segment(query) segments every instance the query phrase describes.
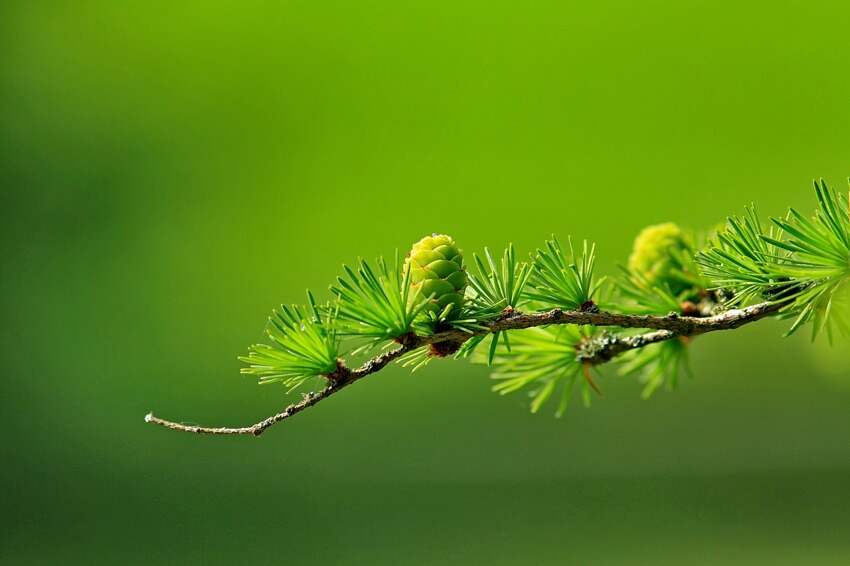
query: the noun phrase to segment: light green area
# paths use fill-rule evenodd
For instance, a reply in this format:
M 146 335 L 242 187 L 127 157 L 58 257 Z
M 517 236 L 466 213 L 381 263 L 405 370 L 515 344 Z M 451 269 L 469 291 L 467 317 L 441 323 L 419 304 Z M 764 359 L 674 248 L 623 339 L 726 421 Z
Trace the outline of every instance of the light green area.
M 847 564 L 850 560 L 850 394 L 848 369 L 813 356 L 805 333 L 783 341 L 784 324 L 771 321 L 694 341 L 695 380 L 684 379 L 679 391 L 639 400 L 640 385 L 609 371 L 598 381 L 606 394 L 587 411 L 577 403 L 562 419 L 528 414 L 528 399 L 492 395 L 485 367 L 437 361 L 414 375 L 392 367 L 256 439 L 199 438 L 156 429 L 141 422 L 146 411 L 204 424 L 248 424 L 288 403 L 281 385 L 258 386 L 235 358 L 257 341 L 273 306 L 301 301 L 308 286 L 323 300 L 342 263 L 404 250 L 428 233 L 450 233 L 467 255 L 511 242 L 525 255 L 553 234 L 596 241 L 602 274 L 627 261 L 634 235 L 646 225 L 672 221 L 689 228 L 709 228 L 754 200 L 764 213 L 814 209 L 812 177 L 843 187 L 850 168 L 849 6 L 838 2 L 354 3 L 6 2 L 0 8 L 0 227 L 2 326 L 0 564 L 79 564 Z

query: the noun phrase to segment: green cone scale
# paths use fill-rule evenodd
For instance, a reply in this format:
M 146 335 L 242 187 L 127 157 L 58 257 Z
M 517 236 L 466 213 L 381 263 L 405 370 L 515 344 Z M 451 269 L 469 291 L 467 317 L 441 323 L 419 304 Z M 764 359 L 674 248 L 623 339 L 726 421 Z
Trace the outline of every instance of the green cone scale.
M 451 308 L 447 316 L 451 319 L 458 314 L 463 304 L 467 280 L 461 251 L 451 237 L 447 235 L 434 234 L 425 237 L 413 245 L 406 261 L 407 268 L 410 272 L 412 292 L 419 292 L 419 300 L 428 299 L 430 304 L 425 309 L 439 316 L 451 304 Z
M 680 260 L 682 254 L 690 251 L 690 245 L 685 234 L 679 226 L 674 223 L 664 223 L 646 227 L 639 234 L 635 240 L 633 250 L 629 258 L 629 269 L 641 275 L 651 284 L 661 286 L 668 285 L 671 291 L 677 294 L 688 288 L 690 284 L 675 275 L 683 269 Z

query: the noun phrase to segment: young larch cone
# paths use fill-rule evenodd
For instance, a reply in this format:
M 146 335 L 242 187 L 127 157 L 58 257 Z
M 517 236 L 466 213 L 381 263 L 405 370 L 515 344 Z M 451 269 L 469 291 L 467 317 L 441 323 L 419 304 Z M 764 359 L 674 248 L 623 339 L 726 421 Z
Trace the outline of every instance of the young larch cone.
M 690 246 L 684 233 L 680 227 L 674 223 L 664 223 L 645 227 L 636 238 L 628 263 L 630 269 L 646 278 L 649 283 L 661 286 L 668 284 L 673 293 L 677 294 L 689 288 L 691 284 L 675 276 L 675 272 L 683 269 L 676 252 L 686 253 L 690 250 Z
M 426 237 L 414 244 L 406 260 L 406 269 L 410 269 L 411 291 L 419 291 L 418 300 L 428 300 L 429 304 L 426 309 L 438 315 L 449 305 L 453 306 L 446 317 L 453 318 L 458 315 L 463 304 L 467 280 L 461 251 L 451 237 L 447 235 L 434 234 Z

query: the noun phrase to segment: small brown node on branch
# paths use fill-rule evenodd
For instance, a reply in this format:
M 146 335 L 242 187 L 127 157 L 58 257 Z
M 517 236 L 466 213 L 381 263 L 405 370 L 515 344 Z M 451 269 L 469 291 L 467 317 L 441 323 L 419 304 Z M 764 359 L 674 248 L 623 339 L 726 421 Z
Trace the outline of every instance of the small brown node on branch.
M 395 338 L 393 341 L 403 346 L 407 346 L 415 342 L 418 338 L 414 332 L 411 332 Z
M 587 313 L 596 313 L 600 312 L 599 307 L 592 300 L 588 300 L 580 305 L 580 311 Z
M 455 340 L 449 340 L 445 341 L 433 343 L 429 345 L 429 355 L 433 357 L 443 358 L 452 355 L 457 352 L 463 343 Z
M 331 373 L 326 376 L 329 381 L 335 384 L 338 384 L 343 382 L 349 378 L 352 372 L 344 365 L 344 360 L 338 358 L 336 369 Z
M 685 301 L 680 304 L 680 308 L 684 316 L 701 316 L 701 310 L 698 305 L 691 301 Z

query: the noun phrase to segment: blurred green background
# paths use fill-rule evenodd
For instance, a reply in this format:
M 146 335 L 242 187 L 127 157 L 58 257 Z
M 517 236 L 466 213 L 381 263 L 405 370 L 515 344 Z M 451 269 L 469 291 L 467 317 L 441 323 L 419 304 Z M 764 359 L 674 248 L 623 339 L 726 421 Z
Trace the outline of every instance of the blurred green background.
M 403 249 L 430 231 L 451 233 L 468 253 L 512 241 L 527 253 L 553 232 L 597 241 L 603 270 L 613 274 L 642 226 L 669 219 L 696 228 L 710 226 L 754 200 L 767 215 L 791 205 L 813 209 L 812 177 L 843 187 L 850 167 L 849 5 L 841 2 L 441 3 L 367 2 L 6 2 L 0 7 L 0 172 L 2 176 L 2 324 L 0 562 L 7 564 L 791 564 L 850 564 L 850 354 L 810 345 L 805 336 L 782 340 L 783 323 L 768 322 L 699 339 L 694 354 L 695 379 L 641 402 L 638 384 L 609 373 L 600 381 L 606 395 L 589 410 L 577 406 L 562 419 L 527 413 L 527 399 L 492 395 L 486 369 L 457 362 L 436 363 L 414 376 L 395 366 L 256 439 L 195 437 L 144 425 L 144 413 L 205 424 L 249 424 L 287 404 L 283 390 L 239 376 L 236 356 L 259 339 L 268 311 L 281 302 L 302 301 L 305 286 L 322 292 L 344 262 Z

